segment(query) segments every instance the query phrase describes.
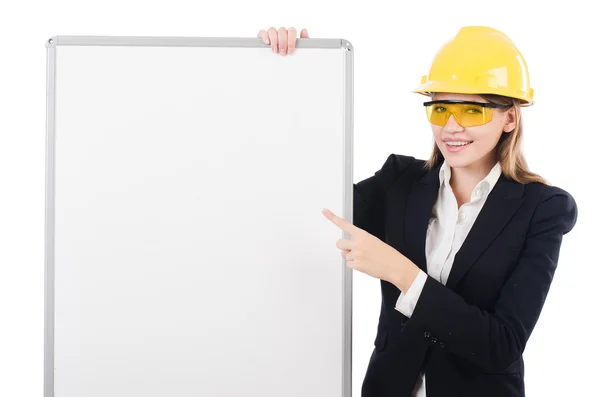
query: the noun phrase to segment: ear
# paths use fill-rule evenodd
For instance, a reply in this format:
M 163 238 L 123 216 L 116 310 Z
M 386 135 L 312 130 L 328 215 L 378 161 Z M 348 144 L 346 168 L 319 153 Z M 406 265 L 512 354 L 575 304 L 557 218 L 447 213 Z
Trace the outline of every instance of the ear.
M 517 119 L 515 107 L 513 106 L 505 113 L 506 115 L 503 130 L 506 133 L 510 132 L 514 130 L 516 126 L 516 117 Z

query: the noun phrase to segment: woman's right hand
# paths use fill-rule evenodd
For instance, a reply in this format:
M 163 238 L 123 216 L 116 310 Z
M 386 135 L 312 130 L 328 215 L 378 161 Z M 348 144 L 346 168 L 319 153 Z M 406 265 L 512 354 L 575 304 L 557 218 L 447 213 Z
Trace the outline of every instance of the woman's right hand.
M 294 51 L 296 40 L 296 29 L 290 26 L 289 30 L 282 27 L 278 30 L 271 26 L 267 31 L 263 30 L 260 30 L 257 36 L 262 39 L 265 44 L 270 44 L 274 53 L 279 52 L 281 55 L 290 54 Z M 300 38 L 309 38 L 306 27 L 301 31 Z

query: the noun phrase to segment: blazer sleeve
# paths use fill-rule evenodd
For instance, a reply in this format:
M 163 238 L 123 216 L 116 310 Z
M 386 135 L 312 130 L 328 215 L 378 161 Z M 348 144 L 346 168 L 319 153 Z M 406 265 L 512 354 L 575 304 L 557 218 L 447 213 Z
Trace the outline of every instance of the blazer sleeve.
M 414 159 L 414 157 L 392 154 L 390 154 L 381 168 L 374 173 L 374 175 L 357 183 L 353 184 L 353 224 L 384 241 L 385 234 L 384 225 L 384 199 L 386 191 L 396 178 L 402 174 L 407 169 Z
M 549 196 L 542 198 L 534 212 L 520 257 L 512 273 L 504 285 L 493 311 L 487 311 L 468 303 L 458 294 L 433 278 L 428 276 L 416 306 L 406 326 L 415 327 L 421 334 L 431 338 L 435 336 L 440 343 L 435 344 L 492 372 L 501 372 L 521 356 L 540 314 L 556 269 L 563 235 L 569 232 L 575 225 L 577 218 L 577 206 L 572 196 L 567 192 L 557 187 L 551 187 Z

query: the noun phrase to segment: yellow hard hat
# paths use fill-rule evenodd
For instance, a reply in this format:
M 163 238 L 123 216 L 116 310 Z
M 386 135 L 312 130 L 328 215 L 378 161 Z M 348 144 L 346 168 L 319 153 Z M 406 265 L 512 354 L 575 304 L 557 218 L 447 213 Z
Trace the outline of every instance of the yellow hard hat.
M 524 58 L 511 40 L 503 33 L 493 28 L 482 26 L 468 26 L 460 29 L 456 36 L 444 44 L 435 56 L 428 75 L 423 76 L 420 85 L 412 91 L 426 95 L 436 92 L 445 92 L 471 94 L 495 94 L 519 99 L 522 106 L 529 106 L 533 104 L 533 90 L 530 85 L 528 68 Z

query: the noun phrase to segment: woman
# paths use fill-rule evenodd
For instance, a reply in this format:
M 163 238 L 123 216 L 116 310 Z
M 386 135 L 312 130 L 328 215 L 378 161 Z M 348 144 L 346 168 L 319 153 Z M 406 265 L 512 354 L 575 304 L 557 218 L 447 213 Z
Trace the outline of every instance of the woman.
M 521 107 L 533 105 L 533 91 L 530 87 L 527 66 L 520 52 L 506 35 L 492 28 L 470 26 L 462 29 L 438 51 L 428 74 L 414 91 L 431 97 L 424 105 L 435 141 L 431 157 L 427 161 L 392 153 L 375 175 L 354 185 L 354 219 L 352 224 L 325 210 L 325 216 L 352 236 L 337 243 L 350 267 L 381 279 L 382 304 L 374 350 L 362 386 L 362 397 L 524 396 L 524 366 L 522 354 L 543 307 L 557 264 L 562 237 L 574 227 L 577 217 L 577 206 L 572 196 L 564 190 L 550 185 L 541 177 L 529 171 L 521 150 L 522 133 Z M 272 28 L 258 33 L 264 42 L 283 54 L 294 52 L 296 31 Z M 308 39 L 308 32 L 303 30 L 300 37 Z

